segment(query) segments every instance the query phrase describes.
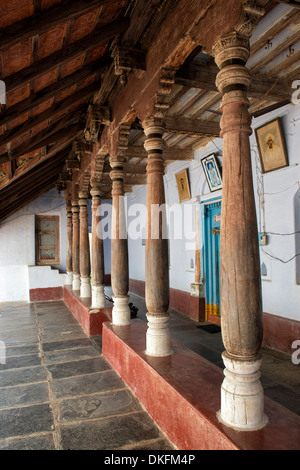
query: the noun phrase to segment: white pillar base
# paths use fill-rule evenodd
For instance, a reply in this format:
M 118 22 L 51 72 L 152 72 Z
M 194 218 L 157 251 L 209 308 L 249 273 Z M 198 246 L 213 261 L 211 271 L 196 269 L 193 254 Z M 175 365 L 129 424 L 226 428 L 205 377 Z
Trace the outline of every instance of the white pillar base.
M 221 422 L 226 425 L 237 430 L 246 431 L 253 431 L 261 429 L 266 425 L 268 420 L 264 412 L 264 396 L 263 389 L 260 382 L 260 372 L 261 358 L 258 356 L 252 359 L 243 359 L 234 358 L 225 351 L 222 355 L 224 363 L 226 367 L 224 371 L 225 378 L 222 384 L 221 391 L 221 409 L 218 413 L 218 417 Z
M 72 285 L 73 283 L 73 272 L 67 272 L 66 279 L 66 285 Z
M 113 304 L 112 315 L 112 324 L 118 326 L 126 326 L 130 325 L 130 321 L 131 317 L 130 310 L 128 304 L 129 296 L 114 296 L 113 298 L 114 306 Z
M 104 308 L 106 304 L 105 292 L 104 291 L 104 286 L 94 286 L 93 284 L 92 289 L 92 306 L 90 306 L 94 309 L 97 309 Z
M 81 283 L 80 288 L 80 297 L 85 298 L 91 297 L 91 291 L 90 278 L 88 277 L 81 277 L 80 279 Z
M 78 274 L 73 274 L 73 280 L 72 289 L 76 291 L 80 290 L 80 275 Z
M 168 356 L 172 354 L 171 345 L 171 340 L 169 328 L 169 315 L 157 315 L 147 314 L 148 324 L 148 329 L 146 335 L 146 355 L 161 357 Z

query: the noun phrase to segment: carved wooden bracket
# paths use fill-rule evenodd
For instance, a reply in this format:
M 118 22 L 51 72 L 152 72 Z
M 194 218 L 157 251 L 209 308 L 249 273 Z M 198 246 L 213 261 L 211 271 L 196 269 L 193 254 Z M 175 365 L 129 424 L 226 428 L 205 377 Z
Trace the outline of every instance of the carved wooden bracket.
M 121 85 L 125 86 L 127 79 L 128 74 L 132 71 L 139 77 L 146 69 L 146 55 L 145 51 L 132 47 L 115 44 L 113 47 L 111 56 L 114 60 L 115 74 L 120 76 Z
M 234 29 L 238 33 L 245 36 L 250 37 L 252 33 L 262 16 L 264 15 L 265 11 L 255 0 L 246 0 L 243 4 L 243 14 L 241 19 Z
M 89 106 L 87 113 L 86 127 L 84 136 L 86 141 L 93 143 L 97 140 L 99 131 L 101 125 L 109 126 L 111 122 L 111 113 L 110 108 L 94 104 Z

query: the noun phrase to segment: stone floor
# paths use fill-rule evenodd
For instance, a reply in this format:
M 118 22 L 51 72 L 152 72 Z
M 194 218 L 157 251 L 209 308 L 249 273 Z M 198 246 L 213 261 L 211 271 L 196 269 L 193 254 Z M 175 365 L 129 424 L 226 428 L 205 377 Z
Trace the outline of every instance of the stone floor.
M 115 449 L 156 450 L 169 450 L 173 448 L 101 353 L 101 336 L 88 338 L 63 301 L 26 304 L 16 303 L 0 304 L 0 341 L 5 342 L 6 364 L 1 364 L 2 356 L 0 347 L 0 450 L 9 449 L 86 449 L 109 450 Z M 262 384 L 266 395 L 300 416 L 300 365 L 294 365 L 288 355 L 263 347 Z M 207 323 L 196 323 L 171 309 L 170 326 L 172 337 L 223 369 L 221 354 L 224 349 L 219 328 Z M 131 302 L 139 309 L 137 316 L 146 321 L 145 299 L 131 294 Z M 107 287 L 106 292 L 109 297 L 112 293 Z
M 76 320 L 62 301 L 27 304 L 8 303 L 0 305 L 0 340 L 5 343 L 5 364 L 0 364 L 0 450 L 109 450 L 113 449 L 158 450 L 168 450 L 173 448 L 101 353 L 101 337 L 88 338 Z M 4 359 L 3 350 L 0 358 Z

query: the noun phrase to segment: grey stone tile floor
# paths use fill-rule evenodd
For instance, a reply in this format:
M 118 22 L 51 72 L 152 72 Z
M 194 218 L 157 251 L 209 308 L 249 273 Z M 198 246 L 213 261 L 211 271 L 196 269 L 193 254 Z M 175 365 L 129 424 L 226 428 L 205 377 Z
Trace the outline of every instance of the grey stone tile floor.
M 0 304 L 0 340 L 5 343 L 5 363 L 0 365 L 0 450 L 172 450 L 173 447 L 103 356 L 101 352 L 101 337 L 87 337 L 79 324 L 62 301 L 57 302 L 19 303 L 10 303 Z
M 5 342 L 6 362 L 0 365 L 0 450 L 169 450 L 173 447 L 103 356 L 101 336 L 87 337 L 75 318 L 62 301 L 55 302 L 19 303 L 0 304 L 0 340 Z M 300 415 L 300 366 L 292 364 L 290 356 L 268 348 L 261 348 L 263 358 L 261 379 L 265 395 L 297 414 Z M 206 323 L 196 323 L 170 308 L 170 328 L 172 337 L 219 367 L 224 368 L 221 356 L 224 349 L 220 330 Z M 138 309 L 137 317 L 146 320 L 145 299 L 130 293 L 130 300 Z M 106 287 L 106 295 L 111 296 L 111 289 Z

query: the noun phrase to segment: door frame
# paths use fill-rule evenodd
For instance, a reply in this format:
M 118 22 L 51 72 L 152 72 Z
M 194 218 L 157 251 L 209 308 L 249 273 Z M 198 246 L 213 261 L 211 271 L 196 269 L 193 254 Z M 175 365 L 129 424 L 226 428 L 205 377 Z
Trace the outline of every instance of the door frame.
M 206 206 L 213 204 L 222 202 L 222 196 L 218 196 L 213 198 L 212 198 L 199 202 L 200 206 L 199 217 L 200 215 L 200 228 L 202 245 L 200 248 L 200 255 L 202 270 L 202 279 L 205 287 L 206 305 L 207 303 L 207 268 L 206 270 L 207 264 L 206 237 L 205 236 L 205 212 Z M 206 308 L 205 310 L 205 317 L 206 321 L 213 321 L 216 323 L 220 324 L 220 315 L 215 315 L 211 314 L 208 319 L 208 313 Z

